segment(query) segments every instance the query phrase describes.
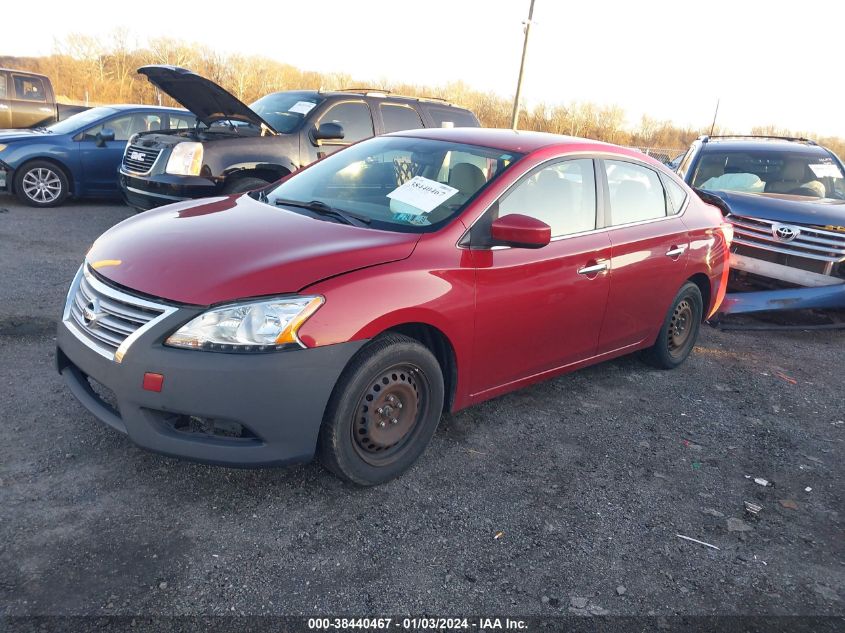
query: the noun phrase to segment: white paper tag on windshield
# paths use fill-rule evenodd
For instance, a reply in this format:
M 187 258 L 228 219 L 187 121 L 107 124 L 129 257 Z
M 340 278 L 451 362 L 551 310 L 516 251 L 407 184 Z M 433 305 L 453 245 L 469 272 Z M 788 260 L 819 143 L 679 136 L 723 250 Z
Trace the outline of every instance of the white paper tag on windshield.
M 838 166 L 832 163 L 826 163 L 824 164 L 810 164 L 809 167 L 818 178 L 828 177 L 841 178 L 842 174 Z
M 311 102 L 305 101 L 299 101 L 289 108 L 289 112 L 298 113 L 305 115 L 312 109 L 314 108 L 316 104 Z
M 407 212 L 428 213 L 460 191 L 453 187 L 420 176 L 416 176 L 389 193 L 387 197 L 410 206 L 413 210 L 402 209 Z

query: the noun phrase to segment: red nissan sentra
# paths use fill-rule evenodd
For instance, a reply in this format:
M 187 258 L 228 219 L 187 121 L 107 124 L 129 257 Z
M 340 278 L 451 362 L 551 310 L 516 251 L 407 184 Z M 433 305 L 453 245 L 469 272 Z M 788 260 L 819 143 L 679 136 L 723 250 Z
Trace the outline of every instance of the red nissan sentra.
M 641 153 L 607 144 L 547 134 L 478 129 L 429 129 L 404 132 L 367 140 L 330 156 L 272 186 L 244 194 L 178 203 L 128 219 L 106 232 L 93 245 L 72 284 L 58 332 L 57 364 L 71 390 L 88 410 L 144 448 L 174 456 L 230 466 L 279 465 L 309 460 L 317 453 L 329 470 L 360 485 L 378 484 L 400 475 L 424 452 L 445 410 L 454 411 L 561 373 L 639 350 L 657 367 L 675 368 L 691 353 L 702 321 L 716 311 L 725 291 L 730 230 L 717 209 L 702 202 L 678 177 Z

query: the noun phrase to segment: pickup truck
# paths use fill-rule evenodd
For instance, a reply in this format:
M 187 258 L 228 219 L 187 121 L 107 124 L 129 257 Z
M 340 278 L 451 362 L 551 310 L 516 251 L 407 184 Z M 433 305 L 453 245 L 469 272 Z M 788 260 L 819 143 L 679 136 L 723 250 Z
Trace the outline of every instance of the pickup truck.
M 88 109 L 84 106 L 69 105 L 57 103 L 51 81 L 47 76 L 30 72 L 0 68 L 0 129 L 17 128 L 27 128 L 46 125 L 67 118 L 72 115 Z

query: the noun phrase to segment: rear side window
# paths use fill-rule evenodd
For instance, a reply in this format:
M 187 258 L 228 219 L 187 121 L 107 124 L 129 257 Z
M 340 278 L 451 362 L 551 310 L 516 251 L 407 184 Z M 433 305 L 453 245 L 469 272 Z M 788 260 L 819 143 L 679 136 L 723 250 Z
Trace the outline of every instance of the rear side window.
M 40 78 L 14 75 L 14 79 L 15 93 L 17 98 L 23 100 L 45 102 L 46 96 L 42 80 Z
M 665 217 L 667 213 L 666 198 L 658 174 L 652 169 L 632 163 L 622 161 L 604 160 L 610 196 L 611 221 L 612 225 L 617 225 Z
M 424 127 L 420 116 L 414 109 L 408 106 L 382 103 L 379 107 L 382 117 L 385 133 L 393 132 L 411 129 L 418 129 Z
M 664 177 L 663 181 L 667 196 L 667 210 L 669 215 L 673 215 L 679 213 L 687 197 L 686 191 L 679 185 L 669 177 Z
M 433 106 L 428 108 L 429 112 L 433 119 L 437 127 L 478 127 L 479 124 L 475 117 L 468 111 L 456 108 L 450 108 Z
M 4 73 L 0 73 L 0 99 L 5 99 L 7 96 L 7 87 L 6 76 Z
M 331 107 L 321 119 L 320 123 L 332 122 L 340 124 L 344 131 L 343 143 L 353 143 L 374 136 L 373 124 L 369 106 L 363 102 L 344 102 Z
M 192 128 L 196 126 L 196 118 L 191 116 L 183 116 L 170 114 L 169 119 L 169 125 L 170 129 L 181 129 Z

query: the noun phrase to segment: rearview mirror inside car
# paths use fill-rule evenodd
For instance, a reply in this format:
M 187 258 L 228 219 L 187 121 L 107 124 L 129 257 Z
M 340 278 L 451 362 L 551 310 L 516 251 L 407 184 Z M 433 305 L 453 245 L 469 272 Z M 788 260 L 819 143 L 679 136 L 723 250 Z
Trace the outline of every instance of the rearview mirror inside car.
M 342 124 L 332 122 L 328 122 L 320 125 L 313 133 L 313 135 L 315 140 L 335 140 L 344 139 L 345 133 Z
M 96 142 L 98 146 L 103 146 L 106 142 L 115 141 L 115 133 L 113 129 L 107 128 L 103 128 L 96 136 Z
M 509 214 L 496 219 L 491 226 L 491 235 L 495 245 L 502 245 L 517 248 L 542 248 L 550 243 L 551 235 L 551 229 L 549 225 L 535 218 L 520 214 Z

